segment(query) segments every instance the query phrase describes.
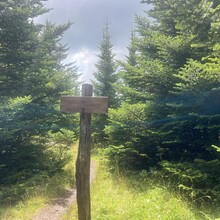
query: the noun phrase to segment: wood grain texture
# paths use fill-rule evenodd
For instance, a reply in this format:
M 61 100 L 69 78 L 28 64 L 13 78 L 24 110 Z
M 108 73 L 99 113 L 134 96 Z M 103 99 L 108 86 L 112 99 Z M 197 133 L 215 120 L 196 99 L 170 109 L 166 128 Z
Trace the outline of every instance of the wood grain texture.
M 80 112 L 80 136 L 78 154 L 76 164 L 76 182 L 77 194 L 78 216 L 78 220 L 91 220 L 91 215 L 90 182 L 90 171 L 91 149 L 91 113 Z M 92 96 L 93 91 L 93 87 L 91 85 L 85 84 L 84 84 L 82 88 L 82 95 L 87 96 Z
M 89 84 L 82 84 L 82 96 L 78 97 L 68 96 L 62 96 L 60 106 L 62 112 L 71 113 L 80 112 L 80 136 L 78 154 L 76 164 L 76 185 L 77 191 L 76 195 L 78 208 L 78 220 L 91 220 L 91 213 L 90 190 L 90 171 L 91 149 L 91 116 L 93 113 L 104 114 L 108 113 L 108 97 L 92 97 L 93 91 L 93 87 Z
M 61 107 L 61 112 L 72 113 L 80 112 L 84 113 L 88 113 L 105 114 L 108 112 L 108 97 L 92 97 L 84 96 L 80 97 L 62 96 L 60 105 Z

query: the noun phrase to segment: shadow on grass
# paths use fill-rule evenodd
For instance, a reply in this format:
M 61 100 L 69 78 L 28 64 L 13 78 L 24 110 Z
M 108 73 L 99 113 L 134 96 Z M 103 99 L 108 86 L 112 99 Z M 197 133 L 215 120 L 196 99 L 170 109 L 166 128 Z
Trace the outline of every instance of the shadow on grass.
M 74 183 L 74 175 L 70 172 L 64 169 L 65 165 L 70 161 L 71 157 L 70 155 L 61 153 L 59 149 L 48 150 L 48 148 L 41 145 L 33 145 L 29 146 L 17 147 L 15 152 L 11 152 L 7 154 L 1 155 L 2 158 L 0 166 L 0 206 L 3 207 L 13 206 L 23 201 L 31 196 L 40 195 L 45 195 L 50 198 L 54 198 L 61 194 L 65 191 L 65 185 L 68 183 Z

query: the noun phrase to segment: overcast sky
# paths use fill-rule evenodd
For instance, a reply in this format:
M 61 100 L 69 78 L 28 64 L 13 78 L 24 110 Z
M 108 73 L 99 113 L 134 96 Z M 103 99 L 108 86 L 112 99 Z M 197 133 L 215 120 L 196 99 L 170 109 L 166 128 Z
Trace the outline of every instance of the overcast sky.
M 43 23 L 46 20 L 60 24 L 70 21 L 74 23 L 69 30 L 64 34 L 63 43 L 66 43 L 70 49 L 69 52 L 68 61 L 76 61 L 76 64 L 79 68 L 79 72 L 83 73 L 82 79 L 88 82 L 92 77 L 92 73 L 95 69 L 94 65 L 97 61 L 97 55 L 99 52 L 98 46 L 102 38 L 102 31 L 103 25 L 106 20 L 107 19 L 110 24 L 111 41 L 113 45 L 113 51 L 117 54 L 117 58 L 122 59 L 127 52 L 126 48 L 129 43 L 130 33 L 133 27 L 136 13 L 139 15 L 149 8 L 146 4 L 141 4 L 139 0 L 49 0 L 45 3 L 47 8 L 51 8 L 54 9 L 36 20 Z

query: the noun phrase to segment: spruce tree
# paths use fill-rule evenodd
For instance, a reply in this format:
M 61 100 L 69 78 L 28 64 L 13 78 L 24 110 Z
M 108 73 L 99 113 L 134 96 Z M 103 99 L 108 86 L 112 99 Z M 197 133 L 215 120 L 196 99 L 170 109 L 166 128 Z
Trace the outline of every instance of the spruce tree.
M 127 60 L 126 60 L 128 64 L 132 65 L 130 66 L 135 66 L 137 63 L 136 57 L 136 53 L 137 49 L 135 43 L 135 31 L 136 30 L 132 29 L 130 39 L 130 43 L 128 47 L 127 46 L 128 52 Z
M 115 55 L 113 52 L 113 46 L 111 42 L 111 39 L 109 29 L 109 25 L 108 21 L 106 21 L 103 28 L 103 34 L 99 49 L 100 49 L 100 52 L 98 56 L 98 60 L 96 64 L 95 63 L 96 69 L 96 70 L 93 74 L 95 78 L 93 82 L 95 95 L 100 96 L 108 96 L 109 98 L 109 107 L 116 107 L 117 105 L 117 101 L 116 92 L 114 86 L 117 80 L 116 71 L 116 66 L 115 61 L 114 59 Z
M 100 52 L 98 55 L 98 60 L 96 64 L 95 63 L 96 69 L 96 70 L 93 74 L 95 79 L 93 82 L 95 95 L 100 96 L 105 96 L 109 97 L 109 108 L 113 108 L 117 107 L 118 103 L 118 100 L 116 94 L 115 84 L 117 81 L 116 68 L 116 64 L 114 59 L 115 55 L 113 52 L 113 46 L 111 42 L 111 40 L 108 20 L 104 23 L 102 40 L 101 40 L 99 48 Z M 109 118 L 105 115 L 100 115 L 95 117 L 94 141 L 96 144 L 100 144 L 103 146 L 107 145 L 106 142 L 106 136 L 104 132 L 104 129 L 107 124 L 107 118 Z
M 210 149 L 211 144 L 219 144 L 219 101 L 219 74 L 218 70 L 219 58 L 219 3 L 210 1 L 199 1 L 191 0 L 186 2 L 182 1 L 166 1 L 158 0 L 152 1 L 148 1 L 144 1 L 154 6 L 147 14 L 155 20 L 150 20 L 144 17 L 137 17 L 136 22 L 138 36 L 135 41 L 137 48 L 136 58 L 137 62 L 135 67 L 126 62 L 123 66 L 121 74 L 123 86 L 120 91 L 124 96 L 127 103 L 134 104 L 145 104 L 146 117 L 142 125 L 146 125 L 146 135 L 141 137 L 137 132 L 135 136 L 128 136 L 127 139 L 139 155 L 144 152 L 147 156 L 145 162 L 148 167 L 149 163 L 146 161 L 152 159 L 149 155 L 153 157 L 152 161 L 157 162 L 164 159 L 172 161 L 202 159 L 209 159 L 217 157 Z M 127 150 L 126 146 L 120 139 L 115 137 L 114 128 L 108 130 L 111 139 L 114 135 L 114 141 L 117 139 L 117 146 L 124 146 L 124 152 L 129 159 L 132 151 Z M 116 116 L 112 119 L 110 115 L 113 125 L 117 125 Z M 155 139 L 156 136 L 157 141 L 153 142 L 149 141 Z M 156 154 L 150 154 L 153 150 Z
M 71 64 L 64 64 L 63 61 L 66 57 L 67 48 L 60 43 L 63 33 L 69 28 L 70 24 L 58 25 L 52 24 L 48 22 L 45 24 L 36 24 L 33 19 L 49 11 L 44 8 L 44 1 L 40 0 L 36 0 L 26 1 L 27 0 L 13 1 L 4 1 L 0 3 L 0 73 L 0 98 L 1 102 L 0 113 L 0 153 L 1 161 L 6 170 L 15 169 L 23 169 L 27 161 L 38 162 L 43 158 L 35 156 L 37 151 L 42 153 L 44 147 L 39 139 L 48 137 L 48 131 L 57 132 L 63 127 L 62 120 L 63 116 L 59 111 L 59 103 L 60 95 L 65 94 L 76 93 L 77 82 L 77 71 L 75 66 Z M 38 146 L 38 151 L 34 150 Z M 28 162 L 29 166 L 32 163 Z
M 220 160 L 218 147 L 220 143 L 219 135 L 220 131 L 220 71 L 219 67 L 220 35 L 219 29 L 220 23 L 220 5 L 218 1 L 203 1 L 191 0 L 187 1 L 173 0 L 148 0 L 142 1 L 153 5 L 152 9 L 148 13 L 152 20 L 138 16 L 136 21 L 138 36 L 134 42 L 137 46 L 136 65 L 132 67 L 128 62 L 123 65 L 121 75 L 123 84 L 125 100 L 121 108 L 111 111 L 109 117 L 111 122 L 105 130 L 112 145 L 109 151 L 110 159 L 121 167 L 126 168 L 132 165 L 132 168 L 141 168 L 148 169 L 153 166 L 163 171 L 164 174 L 174 180 L 180 189 L 184 191 L 191 199 L 200 198 L 210 198 L 211 202 L 219 204 L 220 198 L 218 190 L 219 186 L 219 180 Z

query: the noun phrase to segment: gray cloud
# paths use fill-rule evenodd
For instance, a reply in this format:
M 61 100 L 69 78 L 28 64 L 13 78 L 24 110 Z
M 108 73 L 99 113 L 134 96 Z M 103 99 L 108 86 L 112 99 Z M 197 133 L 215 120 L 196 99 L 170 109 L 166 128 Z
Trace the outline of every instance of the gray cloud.
M 135 13 L 139 14 L 143 12 L 144 9 L 146 9 L 146 4 L 140 4 L 139 0 L 82 0 L 78 1 L 74 0 L 49 0 L 46 4 L 46 6 L 54 9 L 48 13 L 40 18 L 38 18 L 42 21 L 46 19 L 53 22 L 58 23 L 63 23 L 68 21 L 72 21 L 74 23 L 70 29 L 65 33 L 64 40 L 71 48 L 71 52 L 75 52 L 83 47 L 87 47 L 91 49 L 96 49 L 101 39 L 102 35 L 102 27 L 105 20 L 108 19 L 110 26 L 110 30 L 112 38 L 112 43 L 116 46 L 114 47 L 119 47 L 128 42 L 130 30 L 131 30 L 134 22 Z
M 109 21 L 110 25 L 111 40 L 116 52 L 121 51 L 122 54 L 126 52 L 126 48 L 129 42 L 130 32 L 134 23 L 135 14 L 140 14 L 149 7 L 145 4 L 141 4 L 139 0 L 70 0 L 48 0 L 45 7 L 54 8 L 50 12 L 38 18 L 37 21 L 42 22 L 48 20 L 60 24 L 69 21 L 73 22 L 73 24 L 69 30 L 65 34 L 63 40 L 70 48 L 69 52 L 74 58 L 78 58 L 77 53 L 81 58 L 83 52 L 90 53 L 90 57 L 93 57 L 91 62 L 94 62 L 94 55 L 97 51 L 98 46 L 102 38 L 102 28 L 106 19 Z M 81 67 L 81 68 L 83 72 L 83 67 Z M 89 66 L 91 66 L 90 62 Z

